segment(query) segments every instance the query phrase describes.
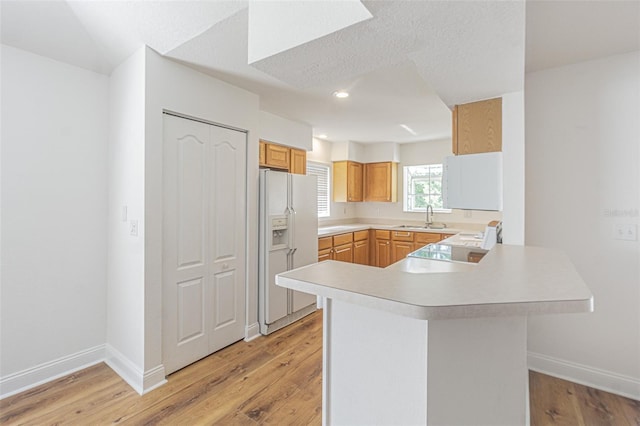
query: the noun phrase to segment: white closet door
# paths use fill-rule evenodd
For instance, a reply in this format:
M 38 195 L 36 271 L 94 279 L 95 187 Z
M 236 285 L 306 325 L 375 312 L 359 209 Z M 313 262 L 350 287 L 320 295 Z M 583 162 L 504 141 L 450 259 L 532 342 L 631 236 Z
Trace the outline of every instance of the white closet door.
M 243 133 L 169 115 L 164 115 L 164 140 L 163 283 L 163 363 L 168 374 L 204 357 L 218 349 L 243 338 L 244 334 L 245 254 L 245 143 L 246 139 Z
M 214 352 L 244 337 L 245 311 L 245 257 L 246 189 L 246 135 L 241 132 L 210 125 L 210 150 L 208 158 L 211 162 L 209 177 L 209 201 L 210 207 L 209 248 L 210 300 L 211 312 L 209 332 L 209 351 Z

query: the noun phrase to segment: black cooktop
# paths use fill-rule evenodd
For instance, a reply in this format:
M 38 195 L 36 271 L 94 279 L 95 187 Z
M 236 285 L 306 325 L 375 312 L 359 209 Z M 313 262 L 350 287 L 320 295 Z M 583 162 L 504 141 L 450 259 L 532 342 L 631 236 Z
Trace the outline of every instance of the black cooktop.
M 479 263 L 480 261 L 489 250 L 473 247 L 433 243 L 419 249 L 407 255 L 410 257 L 420 258 L 434 260 L 454 262 L 475 263 Z

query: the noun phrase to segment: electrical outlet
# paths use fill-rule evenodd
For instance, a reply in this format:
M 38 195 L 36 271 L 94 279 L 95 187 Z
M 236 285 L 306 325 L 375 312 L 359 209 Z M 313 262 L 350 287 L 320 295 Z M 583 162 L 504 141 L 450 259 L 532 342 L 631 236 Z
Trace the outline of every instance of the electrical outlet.
M 622 240 L 635 241 L 637 240 L 637 225 L 633 224 L 615 224 L 614 229 L 614 239 Z
M 129 222 L 130 228 L 130 235 L 133 236 L 138 236 L 138 220 L 132 220 Z
M 464 210 L 464 218 L 472 218 L 472 210 Z

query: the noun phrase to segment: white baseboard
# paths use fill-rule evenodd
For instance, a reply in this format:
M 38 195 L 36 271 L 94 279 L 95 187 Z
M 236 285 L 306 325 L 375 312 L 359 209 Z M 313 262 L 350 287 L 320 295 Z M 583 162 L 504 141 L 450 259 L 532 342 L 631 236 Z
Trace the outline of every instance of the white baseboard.
M 619 395 L 636 400 L 640 400 L 640 379 L 623 375 L 560 359 L 537 353 L 528 352 L 528 366 L 531 370 L 563 379 Z
M 128 358 L 110 345 L 106 344 L 106 357 L 105 362 L 113 370 L 135 390 L 138 394 L 142 395 L 166 383 L 164 366 L 160 365 L 144 372 Z
M 257 338 L 261 336 L 259 328 L 259 324 L 260 323 L 256 322 L 255 323 L 245 326 L 245 341 L 248 342 Z
M 13 395 L 80 370 L 104 361 L 105 357 L 105 345 L 100 345 L 32 367 L 22 371 L 0 378 L 0 399 Z

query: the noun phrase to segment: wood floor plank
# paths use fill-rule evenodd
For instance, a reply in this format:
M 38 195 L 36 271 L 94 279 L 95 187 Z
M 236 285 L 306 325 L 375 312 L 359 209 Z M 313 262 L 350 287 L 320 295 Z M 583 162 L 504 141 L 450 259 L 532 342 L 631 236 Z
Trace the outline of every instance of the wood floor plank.
M 580 409 L 583 414 L 586 426 L 625 426 L 630 425 L 624 413 L 618 403 L 619 398 L 612 394 L 603 391 L 578 384 L 574 384 L 575 395 L 580 405 Z
M 574 394 L 573 383 L 562 381 L 555 381 L 549 376 L 537 373 L 529 372 L 531 426 L 553 425 L 574 426 L 584 426 L 584 422 L 580 414 L 576 412 L 575 405 L 573 402 Z
M 322 312 L 317 312 L 269 336 L 234 344 L 169 376 L 168 383 L 141 397 L 106 365 L 99 364 L 0 401 L 0 425 L 6 425 L 172 425 L 214 424 L 247 426 L 264 425 L 321 425 L 322 363 Z M 640 402 L 530 371 L 531 426 L 561 425 L 584 426 L 593 425 L 640 426 Z
M 66 412 L 70 409 L 75 410 L 86 404 L 86 394 L 97 394 L 115 383 L 123 383 L 119 377 L 115 376 L 113 371 L 105 365 L 101 363 L 63 377 L 17 395 L 0 401 L 0 424 L 20 424 L 26 419 L 33 419 L 40 423 L 50 422 L 60 417 L 55 413 L 63 408 Z M 124 389 L 131 389 L 125 385 Z
M 617 397 L 620 409 L 629 425 L 636 426 L 640 426 L 640 401 L 630 399 L 630 398 L 621 397 Z

